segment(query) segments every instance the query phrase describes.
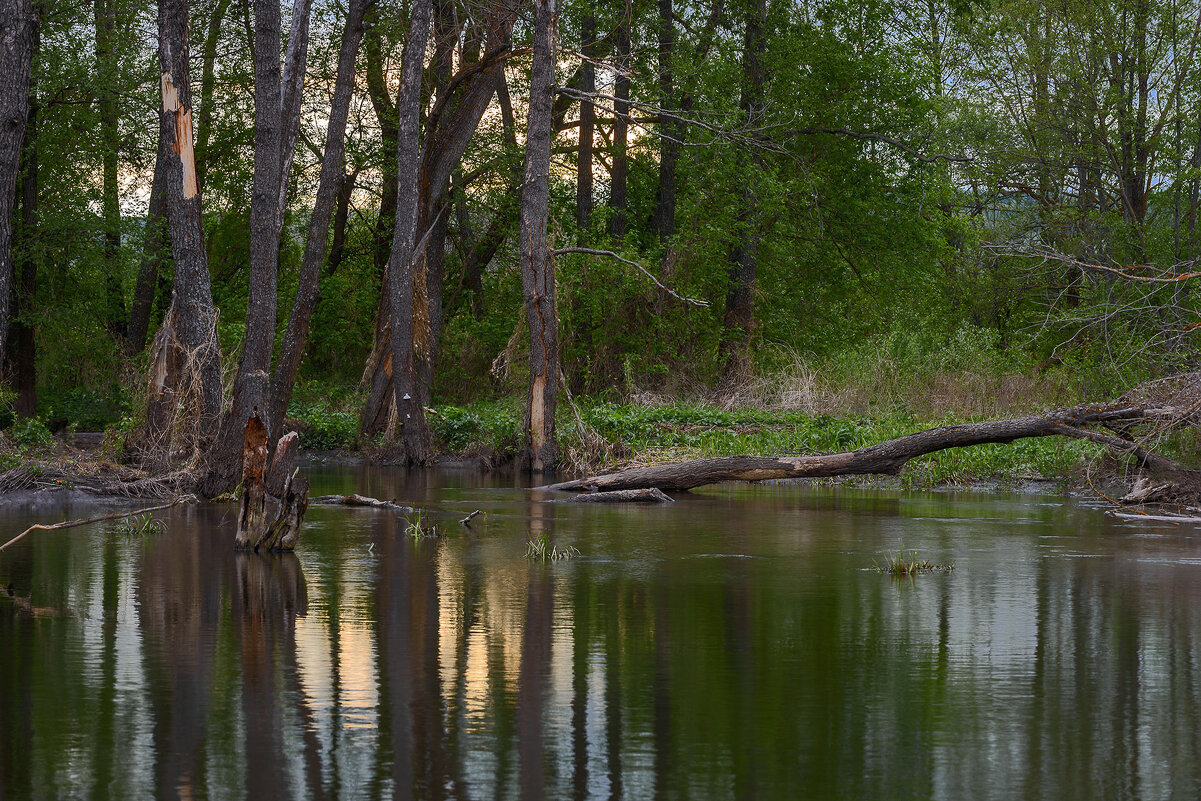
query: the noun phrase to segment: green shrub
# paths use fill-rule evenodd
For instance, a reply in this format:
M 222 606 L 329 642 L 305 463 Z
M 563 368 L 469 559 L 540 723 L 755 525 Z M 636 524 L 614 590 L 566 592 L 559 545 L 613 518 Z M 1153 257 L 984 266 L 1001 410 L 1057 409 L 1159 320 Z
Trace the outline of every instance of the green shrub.
M 37 417 L 18 419 L 13 425 L 12 434 L 14 441 L 20 446 L 45 446 L 53 443 L 53 436 L 43 421 Z

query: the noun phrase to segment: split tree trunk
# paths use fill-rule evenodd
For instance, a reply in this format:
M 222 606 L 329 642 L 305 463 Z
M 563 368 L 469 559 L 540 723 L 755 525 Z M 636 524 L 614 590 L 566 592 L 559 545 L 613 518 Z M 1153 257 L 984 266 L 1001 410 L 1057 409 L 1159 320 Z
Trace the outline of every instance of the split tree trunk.
M 189 24 L 187 0 L 160 0 L 158 20 L 162 99 L 159 146 L 164 172 L 164 192 L 175 272 L 171 306 L 156 338 L 152 361 L 146 425 L 142 445 L 147 457 L 164 463 L 173 457 L 172 423 L 178 410 L 187 416 L 188 430 L 182 433 L 193 453 L 200 449 L 221 412 L 221 367 L 214 309 L 201 220 L 201 203 L 194 154 L 187 32 Z
M 162 152 L 157 155 L 144 233 L 143 253 L 134 292 L 126 348 L 128 354 L 135 356 L 144 351 L 160 273 L 163 269 L 163 250 L 169 235 L 166 222 L 165 181 Z
M 417 369 L 413 347 L 414 308 L 414 257 L 419 209 L 418 165 L 421 106 L 421 84 L 426 46 L 431 25 L 432 0 L 416 0 L 413 6 L 408 36 L 404 50 L 400 91 L 397 107 L 398 132 L 396 221 L 387 273 L 387 292 L 390 305 L 390 340 L 392 359 L 392 396 L 397 422 L 395 434 L 401 462 L 417 464 L 424 463 L 430 456 L 432 440 L 420 396 L 416 393 Z
M 298 289 L 272 381 L 268 419 L 270 440 L 274 442 L 279 438 L 307 340 L 310 322 L 319 296 L 319 283 L 333 209 L 340 201 L 340 191 L 346 179 L 344 173 L 345 133 L 355 75 L 355 60 L 362 37 L 365 0 L 351 0 L 338 60 L 337 73 L 327 132 L 327 137 L 317 191 L 300 272 Z
M 555 438 L 555 415 L 558 368 L 558 350 L 553 259 L 547 241 L 550 157 L 553 134 L 553 101 L 557 12 L 555 0 L 535 0 L 535 25 L 520 228 L 522 280 L 530 335 L 529 386 L 524 425 L 526 443 L 522 461 L 533 472 L 553 471 L 557 454 Z
M 272 479 L 284 474 L 288 465 L 288 457 L 277 458 L 267 470 L 267 429 L 256 412 L 252 412 L 243 432 L 242 488 L 235 545 L 239 550 L 268 551 L 293 551 L 302 530 L 303 518 L 308 506 L 309 485 L 297 470 L 292 470 L 283 481 L 279 493 L 278 500 L 272 497 Z M 294 455 L 294 449 L 287 449 L 286 453 Z
M 33 35 L 36 22 L 30 0 L 0 0 L 0 364 L 3 364 L 9 324 L 9 301 L 12 277 L 12 212 L 28 110 Z
M 1023 438 L 1059 435 L 1093 441 L 1135 458 L 1140 466 L 1179 476 L 1196 476 L 1196 471 L 1188 470 L 1170 460 L 1147 451 L 1134 442 L 1084 428 L 1093 425 L 1123 426 L 1145 421 L 1173 419 L 1185 410 L 1163 409 L 1150 410 L 1118 404 L 1081 406 L 1045 415 L 934 428 L 850 452 L 796 457 L 733 456 L 693 460 L 675 464 L 639 468 L 549 485 L 540 489 L 555 490 L 622 490 L 646 488 L 680 491 L 726 481 L 752 481 L 876 474 L 897 475 L 912 458 L 942 450 L 988 443 L 1007 443 Z

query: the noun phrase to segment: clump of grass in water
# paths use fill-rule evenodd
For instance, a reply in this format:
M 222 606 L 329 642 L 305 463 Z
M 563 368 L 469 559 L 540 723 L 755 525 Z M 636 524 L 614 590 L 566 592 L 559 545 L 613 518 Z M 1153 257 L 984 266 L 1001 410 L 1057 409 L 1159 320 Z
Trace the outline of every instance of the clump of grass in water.
M 167 527 L 165 521 L 153 518 L 148 512 L 123 519 L 114 525 L 113 531 L 119 534 L 133 536 L 161 535 L 166 533 Z
M 526 558 L 546 561 L 555 561 L 567 559 L 580 555 L 580 551 L 571 545 L 560 548 L 551 543 L 548 535 L 544 533 L 536 540 L 530 540 L 527 544 Z
M 419 510 L 413 518 L 409 518 L 405 530 L 406 535 L 414 539 L 439 538 L 443 536 L 438 531 L 435 525 L 426 525 L 422 514 Z
M 954 569 L 954 563 L 935 563 L 919 559 L 915 550 L 907 558 L 904 552 L 903 544 L 899 544 L 897 553 L 889 555 L 885 564 L 881 565 L 877 562 L 875 566 L 878 571 L 894 576 L 911 576 L 923 573 L 942 571 L 949 571 Z

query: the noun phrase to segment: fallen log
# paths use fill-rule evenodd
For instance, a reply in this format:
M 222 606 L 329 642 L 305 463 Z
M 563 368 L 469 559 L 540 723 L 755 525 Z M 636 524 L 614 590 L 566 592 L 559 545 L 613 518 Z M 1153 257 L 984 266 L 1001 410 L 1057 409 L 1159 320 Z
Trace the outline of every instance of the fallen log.
M 728 481 L 757 481 L 778 479 L 830 477 L 848 475 L 897 475 L 911 459 L 940 450 L 990 443 L 1007 443 L 1027 437 L 1062 436 L 1096 442 L 1134 459 L 1139 466 L 1180 479 L 1197 480 L 1201 473 L 1188 469 L 1171 460 L 1146 450 L 1137 442 L 1086 428 L 1095 425 L 1114 427 L 1147 422 L 1161 422 L 1185 411 L 1171 408 L 1147 408 L 1118 403 L 1080 406 L 1039 416 L 937 427 L 852 451 L 791 457 L 734 456 L 700 459 L 680 463 L 637 468 L 548 485 L 537 489 L 587 491 L 656 488 L 667 491 L 683 491 L 701 486 Z
M 673 499 L 657 488 L 632 489 L 582 493 L 567 499 L 560 499 L 555 502 L 586 503 L 674 503 Z
M 191 495 L 184 495 L 168 503 L 126 511 L 121 511 L 83 519 L 68 520 L 53 524 L 34 524 L 0 546 L 0 552 L 15 544 L 33 531 L 49 531 L 76 527 L 98 522 L 137 516 L 167 509 L 184 502 L 195 502 L 196 498 Z
M 348 495 L 330 495 L 320 496 L 310 499 L 310 505 L 339 505 L 363 507 L 383 508 L 407 514 L 415 511 L 413 507 L 401 506 L 392 501 L 385 501 L 370 497 L 356 494 Z

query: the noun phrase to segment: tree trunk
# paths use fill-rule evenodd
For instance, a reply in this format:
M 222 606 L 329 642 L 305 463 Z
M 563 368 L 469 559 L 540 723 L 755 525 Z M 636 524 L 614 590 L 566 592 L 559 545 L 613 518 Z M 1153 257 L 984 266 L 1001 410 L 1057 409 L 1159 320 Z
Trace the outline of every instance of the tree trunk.
M 398 133 L 396 222 L 387 273 L 390 314 L 390 341 L 392 357 L 392 394 L 397 423 L 395 433 L 399 459 L 405 463 L 420 464 L 429 459 L 432 439 L 417 388 L 417 367 L 413 350 L 414 312 L 414 260 L 419 209 L 418 165 L 423 60 L 431 24 L 432 0 L 415 0 L 403 57 L 400 91 L 397 107 Z
M 144 350 L 160 274 L 164 266 L 163 252 L 169 233 L 166 229 L 165 171 L 163 165 L 163 157 L 161 151 L 157 156 L 144 232 L 143 254 L 134 293 L 126 349 L 129 355 L 136 356 Z
M 317 191 L 300 272 L 298 289 L 272 381 L 268 418 L 269 438 L 272 443 L 279 438 L 305 347 L 312 315 L 319 296 L 319 280 L 327 243 L 331 217 L 344 179 L 345 132 L 355 75 L 355 60 L 363 32 L 364 0 L 351 0 L 338 59 L 337 74 L 327 130 L 327 137 Z
M 96 94 L 102 152 L 102 224 L 105 245 L 103 250 L 106 296 L 105 323 L 111 334 L 122 341 L 127 337 L 127 320 L 121 276 L 121 222 L 118 178 L 119 108 L 117 101 L 117 66 L 114 45 L 115 25 L 113 0 L 94 0 Z
M 552 472 L 556 463 L 555 417 L 558 364 L 557 320 L 555 306 L 554 266 L 547 240 L 551 143 L 553 136 L 553 104 L 557 26 L 556 0 L 535 0 L 535 22 L 520 229 L 522 278 L 526 310 L 530 333 L 529 386 L 525 419 L 525 452 L 521 461 L 533 472 Z
M 241 459 L 241 441 L 246 422 L 256 410 L 270 423 L 267 407 L 269 376 L 275 331 L 279 248 L 278 203 L 282 178 L 284 133 L 283 129 L 280 55 L 281 16 L 279 0 L 254 0 L 254 53 L 255 87 L 254 166 L 250 214 L 249 283 L 246 330 L 234 385 L 231 406 L 223 418 L 217 442 L 211 454 L 207 473 L 201 484 L 201 493 L 211 497 L 234 488 Z
M 159 148 L 164 169 L 164 189 L 175 273 L 171 306 L 156 339 L 151 371 L 146 424 L 142 444 L 146 457 L 163 463 L 176 456 L 177 446 L 188 448 L 188 458 L 205 451 L 207 440 L 221 410 L 221 362 L 201 218 L 201 203 L 194 154 L 187 32 L 189 22 L 187 0 L 160 0 L 158 17 L 162 102 Z M 172 442 L 175 415 L 185 416 L 186 426 L 178 432 L 184 441 Z
M 661 118 L 659 127 L 663 134 L 660 140 L 659 182 L 654 217 L 654 225 L 661 245 L 665 246 L 674 234 L 676 194 L 676 166 L 678 162 L 684 133 L 680 122 Z M 674 64 L 675 31 L 672 0 L 659 0 L 659 64 L 660 108 L 662 114 L 675 107 Z
M 29 0 L 0 0 L 0 365 L 4 362 L 4 350 L 8 339 L 9 310 L 12 276 L 12 212 L 28 110 L 33 34 L 37 23 Z
M 10 360 L 14 368 L 17 397 L 14 410 L 21 417 L 33 417 L 37 410 L 36 349 L 34 308 L 38 265 L 41 260 L 38 224 L 38 202 L 39 168 L 37 130 L 38 107 L 35 81 L 31 72 L 27 123 L 24 135 L 20 181 L 20 227 L 13 238 L 18 245 L 15 249 L 16 283 L 13 298 L 15 302 L 10 333 Z M 32 31 L 31 64 L 37 64 L 40 48 L 40 29 L 36 24 Z
M 739 218 L 741 238 L 732 249 L 724 323 L 726 331 L 721 345 L 723 368 L 726 380 L 735 380 L 745 375 L 749 368 L 750 338 L 754 327 L 753 296 L 758 260 L 759 228 L 758 198 L 753 178 L 761 162 L 758 150 L 752 149 L 747 160 L 749 168 L 741 178 L 744 187 Z M 755 125 L 764 112 L 764 87 L 766 78 L 763 60 L 766 44 L 764 27 L 766 20 L 766 0 L 751 0 L 744 33 L 742 107 L 744 125 Z
M 350 173 L 344 173 L 340 181 L 333 222 L 333 229 L 329 255 L 324 273 L 328 277 L 336 273 L 344 258 L 350 203 L 355 189 L 358 171 Z
M 217 45 L 222 22 L 230 4 L 230 0 L 218 0 L 210 19 L 204 43 L 202 57 L 201 94 L 198 118 L 198 136 L 195 148 L 196 154 L 198 183 L 202 191 L 206 183 L 206 175 L 210 160 L 209 155 L 209 145 L 212 129 L 214 82 Z
M 283 480 L 277 502 L 272 496 L 267 465 L 267 430 L 256 413 L 252 413 L 244 427 L 242 453 L 242 487 L 235 543 L 236 549 L 274 552 L 294 550 L 300 535 L 304 516 L 308 506 L 309 485 L 296 469 Z M 281 472 L 276 464 L 272 464 L 271 472 Z
M 589 227 L 593 206 L 593 155 L 595 108 L 588 100 L 580 100 L 577 161 L 576 224 L 581 231 Z M 581 24 L 581 50 L 583 55 L 581 92 L 588 94 L 595 92 L 595 66 L 593 62 L 595 57 L 596 23 L 595 15 L 589 5 Z
M 1180 475 L 1196 475 L 1169 460 L 1144 450 L 1135 442 L 1082 428 L 1091 425 L 1117 425 L 1164 419 L 1164 410 L 1155 410 L 1155 415 L 1140 407 L 1132 407 L 1120 404 L 1088 405 L 1031 417 L 941 427 L 912 434 L 850 452 L 794 457 L 735 456 L 701 459 L 675 464 L 629 469 L 620 472 L 559 483 L 540 488 L 548 490 L 599 490 L 608 491 L 656 488 L 666 491 L 682 491 L 710 484 L 728 481 L 752 481 L 876 474 L 897 476 L 908 461 L 919 456 L 946 449 L 989 443 L 1009 443 L 1017 439 L 1058 435 L 1097 442 L 1134 457 L 1140 464 L 1153 470 Z
M 383 69 L 383 42 L 379 28 L 378 15 L 373 6 L 368 9 L 369 18 L 366 25 L 364 48 L 366 52 L 366 83 L 369 96 L 380 128 L 381 158 L 381 198 L 374 235 L 374 261 L 377 275 L 383 280 L 390 254 L 395 220 L 397 186 L 395 154 L 397 146 L 397 135 L 396 106 L 392 103 Z M 390 316 L 386 310 L 382 315 L 385 320 Z M 381 294 L 381 299 L 387 295 L 386 291 Z
M 620 242 L 626 233 L 628 165 L 627 152 L 631 58 L 631 9 L 630 0 L 626 0 L 622 17 L 618 24 L 616 43 L 618 72 L 615 81 L 615 117 L 613 129 L 610 207 L 614 210 L 609 222 L 609 234 Z
M 277 240 L 282 230 L 287 198 L 287 191 L 298 137 L 309 42 L 309 20 L 312 0 L 294 0 L 289 37 L 283 68 L 280 118 L 281 124 L 281 163 L 277 205 L 276 234 Z

